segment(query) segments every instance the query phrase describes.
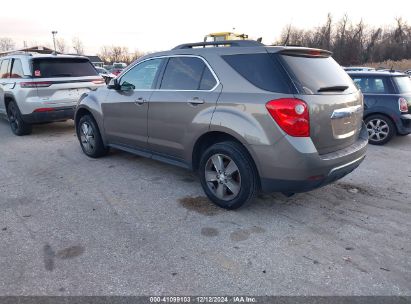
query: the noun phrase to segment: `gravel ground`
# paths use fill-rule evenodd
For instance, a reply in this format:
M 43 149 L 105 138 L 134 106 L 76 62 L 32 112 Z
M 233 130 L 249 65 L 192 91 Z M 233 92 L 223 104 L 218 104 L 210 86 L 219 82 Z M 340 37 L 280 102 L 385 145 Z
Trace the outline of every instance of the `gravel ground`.
M 96 160 L 88 158 L 82 153 L 74 133 L 72 122 L 35 126 L 32 136 L 20 137 L 13 136 L 6 121 L 0 121 L 0 295 L 236 295 L 411 295 L 411 136 L 398 137 L 384 147 L 370 146 L 366 160 L 356 171 L 334 184 L 315 191 L 287 198 L 279 194 L 259 196 L 253 204 L 236 211 L 226 211 L 215 207 L 205 199 L 197 177 L 188 171 L 114 150 L 106 157 Z

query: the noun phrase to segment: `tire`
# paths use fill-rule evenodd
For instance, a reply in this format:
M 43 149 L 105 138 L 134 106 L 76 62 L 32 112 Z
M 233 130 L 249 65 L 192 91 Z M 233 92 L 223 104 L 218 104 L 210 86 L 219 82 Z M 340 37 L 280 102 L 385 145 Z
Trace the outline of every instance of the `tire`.
M 396 129 L 394 124 L 391 119 L 383 115 L 375 114 L 376 115 L 371 115 L 366 118 L 365 121 L 369 137 L 369 143 L 375 145 L 383 145 L 390 141 L 396 133 Z
M 227 141 L 214 144 L 210 147 L 202 154 L 199 167 L 199 172 L 201 184 L 205 193 L 209 199 L 217 205 L 223 208 L 233 210 L 238 208 L 251 201 L 254 197 L 258 188 L 258 175 L 252 160 L 245 148 L 236 142 L 231 142 Z
M 10 101 L 7 107 L 7 114 L 10 126 L 13 133 L 18 136 L 28 135 L 32 133 L 32 128 L 31 124 L 26 123 L 23 121 L 21 113 L 15 101 Z
M 107 154 L 109 150 L 108 148 L 104 146 L 98 126 L 94 119 L 91 115 L 83 115 L 80 119 L 76 127 L 77 135 L 82 149 L 85 154 L 90 157 L 95 158 L 101 157 Z

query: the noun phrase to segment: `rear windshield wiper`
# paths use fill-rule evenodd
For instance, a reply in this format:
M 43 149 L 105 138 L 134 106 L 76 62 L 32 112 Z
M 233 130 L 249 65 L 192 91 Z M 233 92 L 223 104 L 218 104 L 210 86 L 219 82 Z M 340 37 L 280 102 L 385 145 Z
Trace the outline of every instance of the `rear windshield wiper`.
M 346 90 L 347 88 L 348 90 L 348 86 L 330 86 L 328 87 L 324 87 L 320 88 L 317 92 L 342 92 Z

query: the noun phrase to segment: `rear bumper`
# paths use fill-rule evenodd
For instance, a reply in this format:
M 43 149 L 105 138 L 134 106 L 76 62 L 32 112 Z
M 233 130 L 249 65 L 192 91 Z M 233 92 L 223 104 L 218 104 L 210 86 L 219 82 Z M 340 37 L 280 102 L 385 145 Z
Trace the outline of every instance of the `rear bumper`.
M 292 193 L 305 192 L 326 185 L 343 177 L 357 168 L 365 157 L 368 143 L 368 134 L 364 125 L 357 141 L 348 147 L 331 153 L 320 155 L 316 150 L 310 138 L 284 138 L 272 146 L 251 146 L 253 158 L 258 160 L 257 166 L 260 176 L 261 186 L 262 192 L 281 192 Z
M 397 127 L 398 133 L 403 135 L 411 133 L 411 114 L 402 114 L 400 117 L 399 121 L 397 123 Z
M 324 186 L 342 178 L 357 168 L 364 159 L 365 155 L 360 158 L 340 167 L 335 168 L 331 170 L 327 176 L 313 180 L 289 180 L 267 179 L 261 179 L 261 185 L 262 191 L 267 193 L 276 192 L 282 192 L 286 194 L 305 192 L 313 190 Z
M 55 108 L 51 111 L 43 112 L 34 112 L 30 114 L 26 114 L 22 116 L 23 121 L 30 124 L 59 121 L 63 120 L 72 119 L 74 118 L 75 107 L 61 107 L 59 108 Z

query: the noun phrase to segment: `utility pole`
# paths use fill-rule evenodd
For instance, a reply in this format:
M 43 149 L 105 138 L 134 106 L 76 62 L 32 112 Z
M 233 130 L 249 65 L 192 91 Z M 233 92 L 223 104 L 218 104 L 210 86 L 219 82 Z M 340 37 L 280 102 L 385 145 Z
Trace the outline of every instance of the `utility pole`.
M 56 49 L 55 35 L 57 34 L 57 31 L 53 31 L 51 32 L 53 36 L 54 51 L 55 54 L 57 54 Z

